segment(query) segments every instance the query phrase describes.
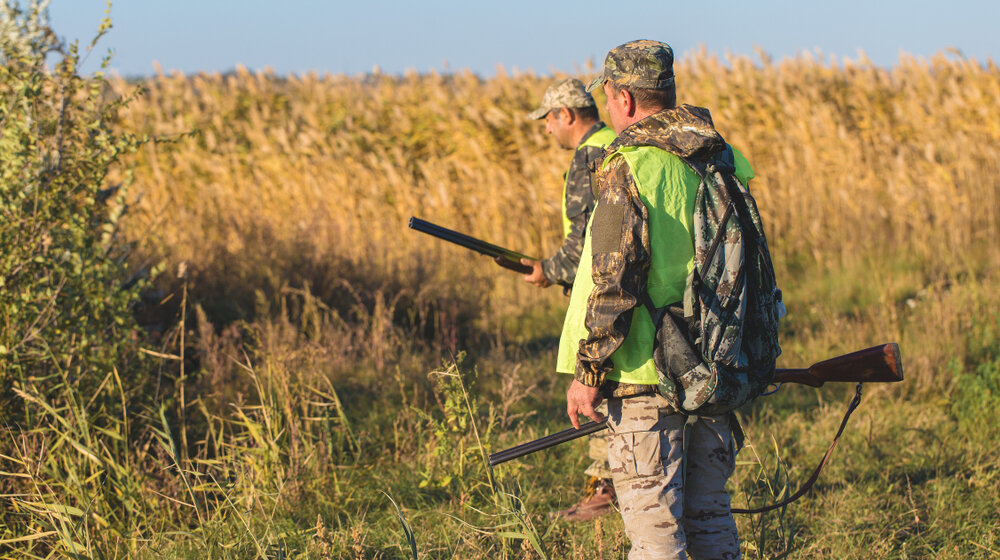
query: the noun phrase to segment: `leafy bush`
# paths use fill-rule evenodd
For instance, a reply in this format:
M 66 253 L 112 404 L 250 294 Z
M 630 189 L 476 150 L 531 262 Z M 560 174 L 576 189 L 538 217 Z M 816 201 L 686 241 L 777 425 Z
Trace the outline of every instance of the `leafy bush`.
M 128 246 L 118 232 L 126 204 L 127 184 L 107 185 L 108 174 L 123 156 L 134 153 L 144 140 L 116 132 L 113 125 L 127 100 L 110 95 L 101 71 L 89 77 L 80 76 L 78 44 L 64 45 L 49 28 L 45 1 L 33 0 L 24 9 L 19 2 L 0 3 L 0 412 L 0 450 L 5 470 L 0 486 L 9 515 L 0 517 L 0 542 L 19 542 L 24 556 L 61 552 L 72 557 L 92 557 L 96 548 L 114 549 L 135 538 L 144 527 L 141 482 L 129 458 L 131 418 L 146 403 L 151 376 L 144 373 L 137 358 L 139 335 L 132 312 L 147 281 L 129 271 Z M 106 18 L 85 52 L 89 52 L 111 24 Z M 88 524 L 97 523 L 103 531 L 87 533 Z
M 102 72 L 86 78 L 78 74 L 80 59 L 77 44 L 63 45 L 49 28 L 45 2 L 33 1 L 24 9 L 17 2 L 0 4 L 0 244 L 0 388 L 0 408 L 12 412 L 12 388 L 54 393 L 58 387 L 72 387 L 89 396 L 117 367 L 123 370 L 134 327 L 131 310 L 145 282 L 128 279 L 127 247 L 117 233 L 125 206 L 126 184 L 103 188 L 108 172 L 122 156 L 135 152 L 143 140 L 115 132 L 110 125 L 126 102 L 121 99 L 107 101 Z M 111 25 L 106 18 L 87 52 Z

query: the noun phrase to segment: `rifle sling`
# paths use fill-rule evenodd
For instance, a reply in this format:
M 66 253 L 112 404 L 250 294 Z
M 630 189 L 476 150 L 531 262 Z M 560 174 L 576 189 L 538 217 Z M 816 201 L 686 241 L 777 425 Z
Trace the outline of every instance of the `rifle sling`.
M 731 508 L 733 514 L 756 514 L 771 511 L 775 509 L 782 508 L 802 497 L 814 484 L 817 480 L 821 471 L 830 457 L 842 434 L 849 418 L 852 413 L 861 402 L 862 387 L 862 383 L 858 383 L 856 389 L 856 393 L 851 402 L 836 434 L 826 453 L 816 468 L 811 476 L 801 488 L 794 494 L 788 498 L 779 502 L 770 505 L 757 508 L 744 509 L 740 508 Z

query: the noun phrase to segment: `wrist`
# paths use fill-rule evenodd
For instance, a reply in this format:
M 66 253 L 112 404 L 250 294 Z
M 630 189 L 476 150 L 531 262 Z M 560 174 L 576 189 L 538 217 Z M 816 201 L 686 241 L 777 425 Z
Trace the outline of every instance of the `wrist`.
M 574 375 L 575 380 L 585 386 L 595 388 L 599 388 L 603 383 L 605 376 L 602 372 L 595 371 L 591 371 L 584 367 L 578 362 Z
M 545 259 L 541 260 L 539 270 L 545 281 L 551 284 L 556 276 L 555 272 L 555 268 L 552 257 Z

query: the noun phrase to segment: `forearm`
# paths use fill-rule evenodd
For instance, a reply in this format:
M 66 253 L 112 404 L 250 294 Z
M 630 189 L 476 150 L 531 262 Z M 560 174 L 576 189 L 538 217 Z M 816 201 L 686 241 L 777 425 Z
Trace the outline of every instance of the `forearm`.
M 575 378 L 585 385 L 597 387 L 602 385 L 614 367 L 612 356 L 624 342 L 630 331 L 634 310 L 638 303 L 638 293 L 630 287 L 626 277 L 626 269 L 623 256 L 619 254 L 594 255 L 594 279 L 595 285 L 589 297 L 585 322 L 588 334 L 588 338 L 580 343 Z
M 592 173 L 588 166 L 589 158 L 592 154 L 589 150 L 578 150 L 574 157 L 567 172 L 565 197 L 563 201 L 565 217 L 570 223 L 569 231 L 560 249 L 551 257 L 542 261 L 542 271 L 550 281 L 571 286 L 575 278 L 583 248 L 586 227 L 595 203 Z
M 610 289 L 595 287 L 588 302 L 588 311 L 586 321 L 589 338 L 581 341 L 577 359 L 577 366 L 574 377 L 579 382 L 590 387 L 599 387 L 605 383 L 607 376 L 613 369 L 612 355 L 623 343 L 630 329 L 635 299 L 621 293 L 615 293 Z M 631 306 L 627 303 L 630 299 L 634 302 Z
M 571 232 L 565 239 L 562 245 L 554 255 L 542 261 L 542 270 L 546 278 L 552 282 L 567 285 L 572 285 L 577 271 L 584 243 L 584 237 L 587 219 L 589 218 L 589 212 L 579 215 L 571 220 Z

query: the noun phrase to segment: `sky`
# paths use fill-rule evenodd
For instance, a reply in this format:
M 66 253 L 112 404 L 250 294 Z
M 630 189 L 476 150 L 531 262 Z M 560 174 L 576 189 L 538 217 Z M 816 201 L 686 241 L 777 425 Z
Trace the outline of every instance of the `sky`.
M 356 75 L 378 70 L 388 73 L 470 70 L 485 77 L 497 72 L 532 71 L 543 76 L 557 72 L 579 73 L 591 61 L 599 67 L 608 49 L 634 39 L 657 39 L 671 44 L 678 58 L 702 48 L 721 56 L 730 53 L 755 57 L 758 49 L 776 60 L 808 52 L 827 61 L 858 60 L 860 51 L 881 67 L 897 63 L 901 52 L 924 58 L 952 48 L 981 62 L 1000 59 L 1000 35 L 995 29 L 1000 17 L 1000 2 L 993 0 L 953 0 L 947 3 L 918 0 L 875 0 L 861 1 L 763 0 L 753 1 L 700 0 L 647 2 L 622 0 L 530 1 L 423 0 L 419 1 L 357 0 L 116 0 L 111 9 L 113 25 L 83 69 L 93 71 L 104 54 L 113 51 L 112 69 L 126 78 L 152 75 L 158 62 L 164 72 L 228 71 L 240 64 L 252 70 L 270 69 L 278 74 L 309 72 Z M 49 9 L 52 26 L 58 36 L 87 43 L 94 35 L 106 9 L 106 0 L 52 0 Z

